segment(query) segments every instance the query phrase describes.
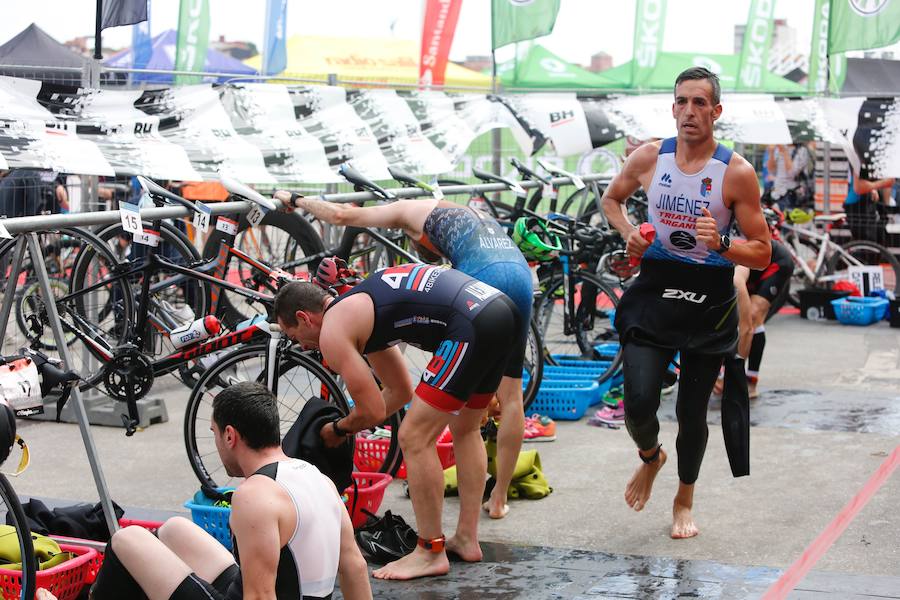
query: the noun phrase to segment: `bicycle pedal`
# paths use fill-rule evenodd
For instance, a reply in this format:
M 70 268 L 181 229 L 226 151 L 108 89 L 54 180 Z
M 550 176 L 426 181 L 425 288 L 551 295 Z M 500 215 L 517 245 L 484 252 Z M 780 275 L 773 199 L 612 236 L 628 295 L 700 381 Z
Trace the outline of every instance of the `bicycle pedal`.
M 120 416 L 122 420 L 123 424 L 125 428 L 125 433 L 126 437 L 131 437 L 140 429 L 139 425 L 139 421 L 130 419 L 128 415 L 122 414 Z

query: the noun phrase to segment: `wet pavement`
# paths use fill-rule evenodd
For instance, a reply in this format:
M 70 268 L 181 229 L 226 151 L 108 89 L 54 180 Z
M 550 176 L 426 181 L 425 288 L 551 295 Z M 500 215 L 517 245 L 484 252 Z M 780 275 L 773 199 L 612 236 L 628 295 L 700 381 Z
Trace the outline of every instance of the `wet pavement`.
M 781 570 L 762 567 L 741 567 L 708 561 L 632 556 L 575 550 L 483 543 L 484 561 L 478 564 L 451 563 L 451 572 L 448 576 L 404 582 L 373 580 L 374 598 L 434 600 L 453 598 L 462 600 L 543 598 L 552 599 L 636 599 L 645 600 L 686 598 L 739 600 L 760 597 L 781 574 Z M 877 577 L 815 572 L 804 581 L 789 598 L 838 598 L 845 599 L 900 598 L 900 577 Z

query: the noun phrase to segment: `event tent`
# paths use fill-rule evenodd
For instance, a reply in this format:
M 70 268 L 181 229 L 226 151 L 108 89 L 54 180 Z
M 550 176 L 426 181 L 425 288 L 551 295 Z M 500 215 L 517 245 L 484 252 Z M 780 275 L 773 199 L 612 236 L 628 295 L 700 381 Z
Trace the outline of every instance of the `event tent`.
M 354 37 L 342 38 L 315 36 L 294 36 L 287 40 L 287 67 L 281 74 L 286 76 L 326 81 L 328 74 L 335 74 L 339 80 L 403 84 L 415 84 L 418 80 L 419 58 L 419 42 L 411 40 Z M 447 66 L 445 82 L 449 86 L 472 86 L 482 88 L 490 88 L 490 77 L 449 62 Z M 261 56 L 256 56 L 244 62 L 256 69 L 261 69 Z
M 177 32 L 173 30 L 168 30 L 152 38 L 152 55 L 145 69 L 169 71 L 174 69 L 177 40 Z M 246 64 L 225 54 L 208 48 L 206 57 L 205 72 L 247 75 L 254 75 L 258 72 Z M 104 66 L 129 69 L 133 68 L 134 60 L 133 49 L 129 48 L 110 57 L 104 61 Z M 131 75 L 133 81 L 172 83 L 173 75 L 165 74 L 135 73 Z M 207 77 L 204 81 L 213 81 L 224 82 L 232 77 L 223 77 L 216 79 Z
M 34 23 L 27 27 L 0 47 L 0 75 L 27 78 L 53 83 L 80 84 L 87 59 L 53 38 Z M 62 67 L 62 70 L 47 69 L 41 67 Z
M 666 52 L 658 55 L 657 64 L 641 88 L 645 90 L 672 90 L 677 76 L 681 71 L 694 66 L 702 66 L 708 68 L 719 76 L 723 91 L 734 91 L 737 79 L 739 56 L 711 54 Z M 788 95 L 806 94 L 806 87 L 765 70 L 763 70 L 763 89 L 759 92 Z M 631 74 L 632 64 L 630 60 L 623 65 L 601 72 L 602 75 L 617 82 L 617 88 L 631 88 Z
M 594 73 L 566 61 L 539 45 L 533 43 L 526 53 L 516 60 L 507 62 L 497 68 L 502 85 L 507 88 L 574 89 L 591 89 L 620 87 L 621 83 L 602 74 Z

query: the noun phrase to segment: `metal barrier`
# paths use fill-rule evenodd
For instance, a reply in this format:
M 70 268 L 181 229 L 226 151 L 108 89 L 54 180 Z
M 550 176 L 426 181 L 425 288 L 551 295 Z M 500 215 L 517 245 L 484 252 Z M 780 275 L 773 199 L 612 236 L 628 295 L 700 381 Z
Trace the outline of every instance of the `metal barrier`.
M 0 342 L 5 338 L 15 294 L 16 283 L 22 270 L 26 249 L 29 255 L 48 314 L 48 318 L 64 369 L 69 370 L 73 363 L 55 303 L 48 300 L 53 298 L 51 283 L 45 264 L 45 258 L 37 236 L 38 232 L 67 227 L 84 227 L 120 223 L 119 210 L 80 213 L 31 216 L 1 219 L 0 222 L 11 235 L 18 236 L 13 251 L 10 276 L 4 287 L 4 294 L 0 303 Z M 90 429 L 90 422 L 81 391 L 75 388 L 70 398 L 81 433 L 109 531 L 114 532 L 118 527 L 110 495 Z M 453 195 L 509 191 L 510 187 L 501 183 L 448 186 L 440 188 L 444 195 Z M 155 220 L 188 216 L 192 211 L 183 205 L 140 210 L 142 219 Z M 252 205 L 246 201 L 229 201 L 207 205 L 212 215 L 248 213 Z M 368 191 L 354 193 L 321 195 L 322 199 L 335 202 L 359 202 L 380 199 Z M 424 197 L 432 194 L 419 188 L 392 188 L 391 192 L 400 198 Z M 599 192 L 598 182 L 609 179 L 600 175 L 586 175 L 580 179 L 592 186 L 594 194 Z M 552 184 L 560 186 L 573 184 L 571 178 L 552 178 Z M 543 185 L 537 182 L 526 181 L 521 183 L 522 188 L 532 189 Z

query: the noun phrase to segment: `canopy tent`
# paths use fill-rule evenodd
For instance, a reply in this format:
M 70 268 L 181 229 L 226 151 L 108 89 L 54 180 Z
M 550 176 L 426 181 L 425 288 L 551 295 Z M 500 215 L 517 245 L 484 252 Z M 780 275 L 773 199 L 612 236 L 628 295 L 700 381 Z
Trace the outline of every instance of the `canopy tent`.
M 616 80 L 587 70 L 566 61 L 537 44 L 532 44 L 525 54 L 516 60 L 507 62 L 497 68 L 503 86 L 509 88 L 578 89 L 590 89 L 619 87 L 620 83 Z
M 295 36 L 287 40 L 287 67 L 281 74 L 285 76 L 323 80 L 330 74 L 336 74 L 340 80 L 387 83 L 414 84 L 418 83 L 419 55 L 419 42 L 410 40 L 367 38 L 342 38 L 311 36 Z M 448 62 L 445 80 L 447 86 L 470 86 L 484 88 L 490 88 L 490 77 Z M 261 56 L 256 56 L 244 62 L 256 69 L 261 69 Z
M 734 91 L 737 79 L 739 56 L 729 55 L 685 53 L 667 53 L 658 54 L 656 66 L 641 89 L 654 90 L 672 90 L 678 74 L 684 70 L 696 66 L 705 67 L 719 75 L 722 91 Z M 758 91 L 765 93 L 788 95 L 801 95 L 806 93 L 806 87 L 763 70 L 763 89 Z M 631 76 L 632 62 L 624 64 L 602 72 L 601 75 L 616 82 L 616 87 L 627 89 L 631 87 Z
M 168 30 L 154 37 L 151 42 L 152 46 L 152 54 L 145 68 L 149 70 L 170 71 L 174 69 L 177 40 L 177 32 L 173 30 Z M 208 48 L 204 70 L 211 73 L 223 73 L 247 75 L 256 75 L 257 71 L 244 63 L 225 54 Z M 134 67 L 134 58 L 133 49 L 129 48 L 110 57 L 104 61 L 104 66 L 111 67 L 129 69 Z M 167 83 L 173 82 L 173 76 L 168 74 L 131 73 L 132 81 Z M 211 78 L 205 78 L 207 82 L 215 81 L 222 82 L 227 81 L 231 77 L 222 77 L 217 79 Z
M 4 75 L 38 80 L 53 83 L 80 84 L 82 80 L 82 73 L 88 60 L 53 38 L 33 23 L 0 47 L 0 75 Z M 66 68 L 61 70 L 46 69 L 41 67 L 61 67 Z
M 900 90 L 900 61 L 896 60 L 856 58 L 847 58 L 846 75 L 840 91 L 845 94 L 875 96 L 895 96 Z

